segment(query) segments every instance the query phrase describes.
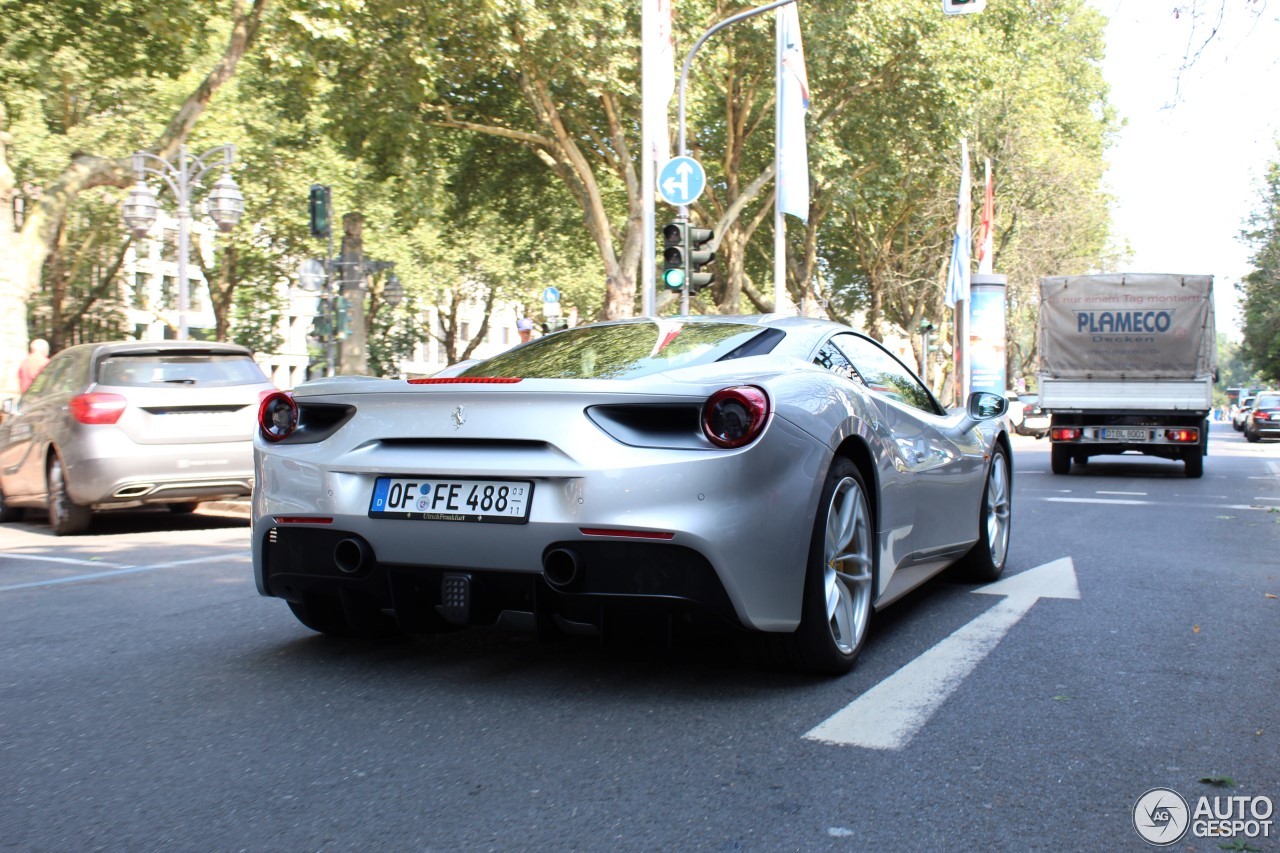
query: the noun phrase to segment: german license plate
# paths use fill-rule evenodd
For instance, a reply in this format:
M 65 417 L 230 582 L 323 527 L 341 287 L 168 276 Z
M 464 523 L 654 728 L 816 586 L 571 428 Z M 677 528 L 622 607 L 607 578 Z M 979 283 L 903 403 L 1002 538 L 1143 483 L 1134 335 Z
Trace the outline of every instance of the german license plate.
M 375 483 L 368 515 L 372 518 L 507 523 L 523 524 L 528 520 L 533 484 L 528 481 L 450 479 L 428 477 L 379 477 Z
M 1130 440 L 1144 441 L 1148 439 L 1149 435 L 1149 431 L 1144 429 L 1107 428 L 1102 430 L 1102 438 L 1107 439 Z

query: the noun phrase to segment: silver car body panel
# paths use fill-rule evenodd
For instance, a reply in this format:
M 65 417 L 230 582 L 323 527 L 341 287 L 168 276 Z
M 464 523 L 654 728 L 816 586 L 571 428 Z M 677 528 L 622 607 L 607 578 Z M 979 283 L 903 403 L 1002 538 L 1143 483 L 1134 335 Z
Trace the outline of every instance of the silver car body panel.
M 963 413 L 928 414 L 810 363 L 811 354 L 835 331 L 850 331 L 833 323 L 764 317 L 755 321 L 788 329 L 785 350 L 627 380 L 525 379 L 513 385 L 453 384 L 413 385 L 404 381 L 345 377 L 306 383 L 293 391 L 298 404 L 352 405 L 358 414 L 318 443 L 270 443 L 256 435 L 252 532 L 255 576 L 260 594 L 269 595 L 262 546 L 280 518 L 291 525 L 308 518 L 333 519 L 322 528 L 356 533 L 370 543 L 379 563 L 541 574 L 544 549 L 552 543 L 593 538 L 586 530 L 639 531 L 670 534 L 669 544 L 692 548 L 709 561 L 743 625 L 761 631 L 793 631 L 800 621 L 802 592 L 818 497 L 835 453 L 853 442 L 860 445 L 874 468 L 873 500 L 879 536 L 879 597 L 882 604 L 926 579 L 967 551 L 976 540 L 987 459 L 1001 425 L 994 421 L 961 431 Z M 630 446 L 609 435 L 588 413 L 594 406 L 686 403 L 698 407 L 720 388 L 748 384 L 764 389 L 773 407 L 768 423 L 755 442 L 736 450 Z M 527 524 L 369 518 L 374 482 L 380 476 L 529 480 L 535 485 Z

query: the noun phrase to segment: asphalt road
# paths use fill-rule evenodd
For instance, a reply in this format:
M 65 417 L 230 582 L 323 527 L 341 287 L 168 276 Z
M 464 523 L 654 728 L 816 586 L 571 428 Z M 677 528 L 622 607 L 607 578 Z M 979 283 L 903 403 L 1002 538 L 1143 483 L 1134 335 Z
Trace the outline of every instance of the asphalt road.
M 895 750 L 835 744 L 805 735 L 900 671 L 918 672 L 931 649 L 953 649 L 966 626 L 991 616 L 1007 600 L 940 579 L 876 616 L 870 644 L 851 675 L 828 681 L 760 669 L 731 638 L 689 640 L 668 651 L 639 644 L 603 650 L 584 638 L 542 645 L 527 635 L 478 630 L 384 644 L 323 639 L 295 622 L 283 602 L 258 597 L 252 583 L 245 521 L 231 514 L 126 513 L 97 521 L 89 536 L 56 539 L 35 518 L 0 529 L 0 850 L 801 850 L 1146 849 L 1133 825 L 1135 801 L 1150 788 L 1168 786 L 1194 804 L 1201 795 L 1280 797 L 1280 444 L 1249 445 L 1228 426 L 1216 425 L 1203 480 L 1186 480 L 1180 464 L 1134 457 L 1098 459 L 1062 478 L 1049 473 L 1048 442 L 1017 439 L 1014 538 L 1006 578 L 1068 559 L 1080 597 L 1034 600 Z M 1278 814 L 1267 839 L 1235 837 L 1236 849 L 1277 850 Z M 1187 836 L 1176 849 L 1217 850 L 1221 841 Z M 1230 777 L 1232 788 L 1199 781 Z

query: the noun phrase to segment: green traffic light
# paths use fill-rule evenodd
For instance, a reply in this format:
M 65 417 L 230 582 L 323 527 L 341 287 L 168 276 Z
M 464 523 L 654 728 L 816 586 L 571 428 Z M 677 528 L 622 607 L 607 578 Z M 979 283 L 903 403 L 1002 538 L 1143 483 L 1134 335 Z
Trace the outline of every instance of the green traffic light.
M 664 285 L 669 289 L 676 290 L 683 288 L 685 281 L 685 273 L 683 269 L 677 268 L 664 270 L 662 277 Z

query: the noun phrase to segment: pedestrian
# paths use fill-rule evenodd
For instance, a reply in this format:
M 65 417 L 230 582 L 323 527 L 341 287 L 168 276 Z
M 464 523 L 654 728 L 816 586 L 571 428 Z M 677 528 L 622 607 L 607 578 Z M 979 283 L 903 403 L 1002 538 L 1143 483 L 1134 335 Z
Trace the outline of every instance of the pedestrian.
M 18 383 L 20 393 L 25 393 L 36 377 L 49 361 L 49 345 L 46 340 L 38 338 L 30 341 L 29 354 L 21 363 L 18 370 Z
M 526 317 L 522 317 L 517 320 L 517 330 L 520 343 L 525 343 L 531 341 L 534 326 L 533 321 Z

